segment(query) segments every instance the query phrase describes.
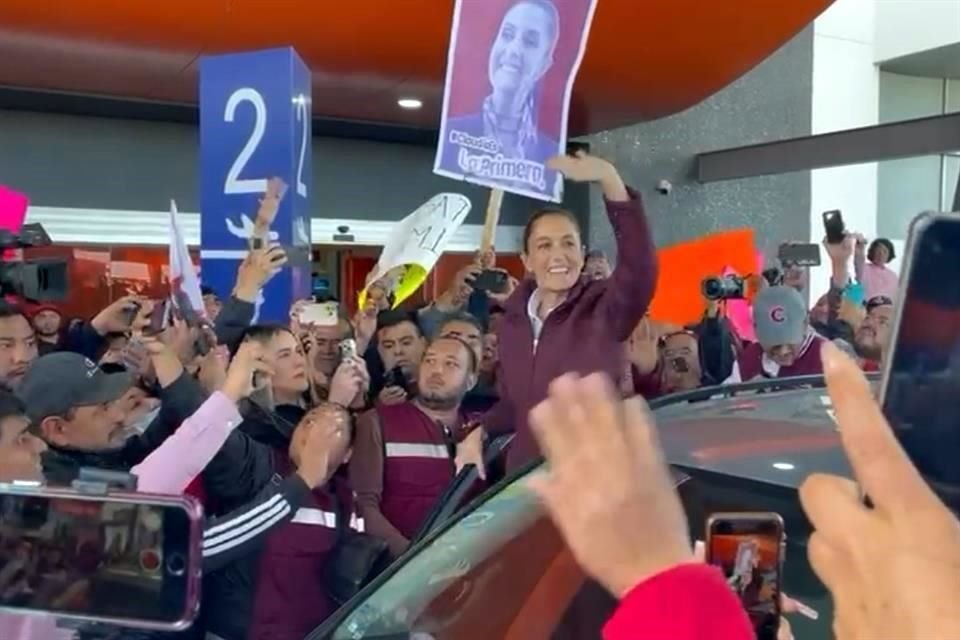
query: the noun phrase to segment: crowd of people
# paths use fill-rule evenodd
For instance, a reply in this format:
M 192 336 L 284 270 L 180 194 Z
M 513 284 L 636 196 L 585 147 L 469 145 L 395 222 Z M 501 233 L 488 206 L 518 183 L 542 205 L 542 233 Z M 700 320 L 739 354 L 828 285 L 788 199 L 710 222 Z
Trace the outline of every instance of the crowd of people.
M 51 305 L 26 310 L 14 302 L 0 302 L 0 481 L 37 480 L 68 486 L 83 467 L 131 473 L 141 492 L 195 496 L 205 507 L 201 617 L 182 637 L 211 640 L 302 639 L 351 594 L 340 588 L 345 581 L 360 584 L 370 575 L 330 578 L 344 535 L 363 536 L 371 573 L 403 554 L 459 469 L 473 463 L 485 480 L 484 447 L 495 435 L 514 433 L 504 461 L 507 472 L 545 454 L 551 469 L 533 484 L 585 569 L 624 603 L 606 630 L 608 638 L 747 638 L 750 629 L 742 608 L 713 569 L 693 563 L 687 525 L 640 400 L 722 383 L 826 373 L 853 467 L 876 504 L 873 512 L 859 505 L 852 485 L 833 478 L 811 478 L 803 490 L 804 503 L 818 531 L 810 543 L 814 566 L 837 598 L 837 628 L 843 638 L 876 637 L 869 630 L 896 629 L 898 638 L 945 637 L 960 630 L 945 602 L 956 582 L 944 565 L 907 537 L 900 520 L 920 510 L 944 547 L 957 554 L 956 523 L 910 469 L 854 368 L 877 371 L 888 347 L 896 277 L 886 265 L 895 256 L 891 242 L 848 234 L 840 244 L 824 244 L 832 269 L 831 288 L 808 309 L 808 275 L 802 267 L 779 263 L 775 275 L 761 280 L 752 302 L 755 341 L 739 335 L 724 313 L 724 301 L 710 300 L 699 324 L 683 327 L 659 323 L 647 316 L 657 277 L 656 251 L 640 199 L 609 162 L 583 153 L 551 159 L 550 166 L 570 180 L 594 183 L 601 189 L 618 248 L 615 267 L 602 251 L 585 252 L 576 216 L 561 208 L 544 208 L 531 215 L 521 240 L 526 277 L 497 294 L 472 286 L 482 270 L 497 268 L 493 251 L 479 253 L 441 296 L 424 307 L 394 309 L 388 283 L 372 283 L 362 310 L 322 324 L 306 323 L 300 311 L 313 301 L 294 302 L 286 324 L 254 324 L 255 302 L 278 268 L 278 246 L 251 249 L 229 294 L 203 288 L 206 323 L 192 323 L 177 313 L 159 333 L 149 330 L 156 300 L 122 297 L 91 319 L 68 321 Z M 57 628 L 53 620 L 2 615 L 3 638 L 68 638 L 76 632 Z M 909 595 L 913 563 L 931 579 L 931 598 Z M 671 599 L 669 617 L 656 607 Z M 858 546 L 858 535 L 877 543 Z

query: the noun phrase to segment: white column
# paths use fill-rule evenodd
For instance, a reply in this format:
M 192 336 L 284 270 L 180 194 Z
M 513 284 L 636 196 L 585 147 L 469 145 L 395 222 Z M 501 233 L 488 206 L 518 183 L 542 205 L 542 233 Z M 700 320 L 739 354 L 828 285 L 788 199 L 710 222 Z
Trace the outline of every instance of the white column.
M 813 135 L 841 130 L 874 125 L 878 122 L 878 70 L 875 64 L 875 0 L 838 0 L 815 21 L 814 32 L 812 114 L 811 131 Z M 876 230 L 877 192 L 877 163 L 859 165 L 811 171 L 810 242 L 820 242 L 824 235 L 821 215 L 824 210 L 841 209 L 848 229 L 873 236 Z M 828 290 L 830 272 L 827 257 L 823 252 L 823 266 L 811 270 L 811 303 Z

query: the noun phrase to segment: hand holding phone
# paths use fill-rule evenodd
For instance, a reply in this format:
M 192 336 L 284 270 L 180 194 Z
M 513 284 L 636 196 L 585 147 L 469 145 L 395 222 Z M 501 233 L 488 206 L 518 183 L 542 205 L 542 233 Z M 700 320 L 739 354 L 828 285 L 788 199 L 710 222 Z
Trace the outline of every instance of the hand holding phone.
M 236 402 L 269 385 L 270 378 L 273 374 L 273 369 L 270 363 L 265 360 L 263 345 L 253 340 L 249 340 L 242 343 L 229 366 L 222 391 L 227 397 Z
M 911 227 L 895 308 L 888 303 L 871 306 L 866 319 L 875 330 L 858 346 L 875 351 L 884 364 L 880 395 L 883 411 L 901 445 L 924 479 L 954 513 L 960 513 L 960 466 L 956 462 L 960 453 L 960 434 L 956 401 L 960 394 L 960 287 L 960 218 L 953 214 L 925 214 L 916 219 Z
M 59 618 L 118 624 L 129 627 L 171 631 L 186 629 L 198 611 L 202 508 L 189 496 L 157 496 L 117 491 L 106 496 L 79 493 L 73 489 L 0 485 L 0 530 L 4 530 L 5 543 L 16 545 L 17 555 L 23 559 L 24 580 L 0 592 L 0 606 L 6 609 L 49 613 Z M 131 617 L 129 602 L 137 602 L 136 617 Z
M 834 245 L 841 244 L 844 240 L 846 236 L 846 230 L 844 221 L 840 210 L 827 211 L 822 214 L 824 227 L 826 235 L 826 241 L 828 245 Z
M 770 512 L 752 513 L 714 513 L 708 518 L 706 537 L 706 563 L 720 568 L 728 583 L 740 599 L 753 625 L 758 640 L 777 640 L 781 611 L 782 556 L 785 543 L 783 519 L 777 514 Z

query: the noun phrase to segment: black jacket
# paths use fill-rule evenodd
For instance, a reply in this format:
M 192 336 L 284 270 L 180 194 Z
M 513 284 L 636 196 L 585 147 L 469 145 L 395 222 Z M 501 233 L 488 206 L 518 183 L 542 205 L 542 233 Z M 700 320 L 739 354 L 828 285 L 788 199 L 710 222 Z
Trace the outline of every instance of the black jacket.
M 220 512 L 236 508 L 250 501 L 276 478 L 274 461 L 275 449 L 287 450 L 294 429 L 304 413 L 303 408 L 281 405 L 271 412 L 252 404 L 245 419 L 203 473 L 204 486 L 210 503 Z M 260 553 L 244 553 L 220 569 L 205 574 L 203 582 L 203 625 L 206 630 L 226 640 L 245 640 L 253 609 L 253 600 L 260 563 Z
M 255 305 L 232 296 L 224 304 L 215 322 L 214 329 L 218 344 L 227 346 L 232 354 L 234 353 L 245 331 L 252 324 L 255 313 Z

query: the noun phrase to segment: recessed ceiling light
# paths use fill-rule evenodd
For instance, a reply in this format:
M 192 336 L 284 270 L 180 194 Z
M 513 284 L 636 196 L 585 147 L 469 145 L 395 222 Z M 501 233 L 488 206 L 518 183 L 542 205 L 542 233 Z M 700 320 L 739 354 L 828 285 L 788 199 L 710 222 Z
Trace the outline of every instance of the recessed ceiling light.
M 786 471 L 795 470 L 795 465 L 785 462 L 776 462 L 771 465 L 776 469 Z
M 398 104 L 401 108 L 408 109 L 412 110 L 421 108 L 423 104 L 421 100 L 414 98 L 403 98 L 398 100 Z

